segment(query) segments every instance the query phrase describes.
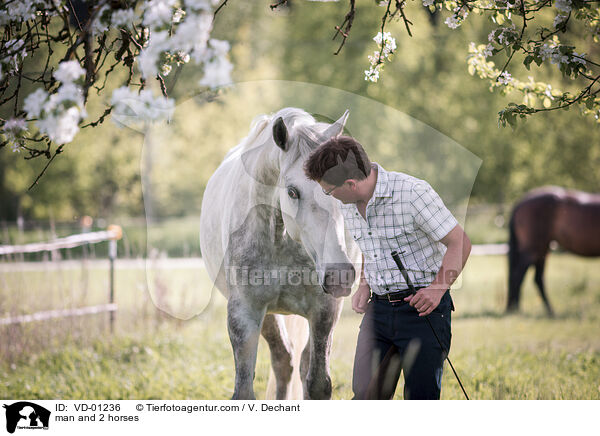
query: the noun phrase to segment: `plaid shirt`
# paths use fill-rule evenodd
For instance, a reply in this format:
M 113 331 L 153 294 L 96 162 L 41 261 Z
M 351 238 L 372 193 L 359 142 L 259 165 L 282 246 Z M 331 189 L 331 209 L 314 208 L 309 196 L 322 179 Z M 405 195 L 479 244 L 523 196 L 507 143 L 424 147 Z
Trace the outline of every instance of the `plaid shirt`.
M 364 256 L 364 269 L 365 277 L 373 292 L 380 295 L 408 288 L 396 264 L 391 256 L 391 251 L 398 251 L 411 280 L 415 286 L 428 286 L 433 281 L 441 266 L 446 247 L 439 241 L 457 225 L 457 221 L 444 204 L 439 196 L 427 182 L 399 172 L 389 172 L 374 162 L 378 169 L 378 175 L 374 193 L 366 208 L 366 221 L 360 214 L 355 204 L 342 204 L 341 209 L 347 230 L 359 246 Z

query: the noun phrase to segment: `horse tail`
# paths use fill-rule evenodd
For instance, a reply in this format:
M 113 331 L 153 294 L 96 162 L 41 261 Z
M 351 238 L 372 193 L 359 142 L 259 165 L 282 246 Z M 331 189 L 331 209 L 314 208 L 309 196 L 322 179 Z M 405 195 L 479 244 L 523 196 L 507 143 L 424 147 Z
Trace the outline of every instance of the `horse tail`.
M 298 315 L 287 315 L 285 318 L 285 327 L 292 357 L 293 372 L 288 393 L 288 399 L 303 399 L 303 384 L 300 369 L 302 353 L 308 341 L 309 335 L 309 330 L 308 321 L 304 318 Z M 270 371 L 265 395 L 266 399 L 276 399 L 276 384 L 275 375 L 271 367 Z

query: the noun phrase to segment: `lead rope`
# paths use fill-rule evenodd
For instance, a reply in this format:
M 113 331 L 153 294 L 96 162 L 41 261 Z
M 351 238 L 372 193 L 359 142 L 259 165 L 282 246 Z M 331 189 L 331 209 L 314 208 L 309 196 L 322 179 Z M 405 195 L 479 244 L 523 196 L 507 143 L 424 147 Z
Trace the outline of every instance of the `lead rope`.
M 469 398 L 457 373 L 449 358 L 449 351 L 445 349 L 441 342 L 432 325 L 427 315 L 425 318 L 443 352 L 446 354 L 446 358 L 463 392 L 466 399 L 469 400 Z M 402 263 L 397 251 L 392 251 L 391 255 L 397 265 L 411 292 L 411 295 L 416 294 L 415 288 L 407 272 Z

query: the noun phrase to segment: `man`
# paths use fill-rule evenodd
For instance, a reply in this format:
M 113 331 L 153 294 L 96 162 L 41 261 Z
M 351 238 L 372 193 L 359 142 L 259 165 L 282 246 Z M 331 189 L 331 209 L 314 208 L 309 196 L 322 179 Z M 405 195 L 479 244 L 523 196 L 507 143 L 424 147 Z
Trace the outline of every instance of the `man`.
M 392 399 L 401 371 L 405 375 L 404 399 L 440 399 L 443 364 L 450 347 L 451 329 L 451 313 L 454 309 L 449 289 L 464 267 L 471 248 L 470 240 L 436 193 L 427 182 L 402 173 L 387 171 L 376 163 L 371 163 L 361 144 L 351 137 L 339 136 L 325 142 L 312 152 L 304 167 L 307 177 L 318 182 L 326 195 L 331 195 L 342 203 L 341 208 L 347 229 L 363 252 L 363 264 L 359 286 L 352 298 L 352 309 L 364 315 L 358 337 L 353 373 L 353 390 L 355 399 Z M 409 296 L 408 287 L 391 255 L 393 250 L 398 251 L 411 280 L 418 292 Z M 424 317 L 428 317 L 441 343 L 441 347 Z

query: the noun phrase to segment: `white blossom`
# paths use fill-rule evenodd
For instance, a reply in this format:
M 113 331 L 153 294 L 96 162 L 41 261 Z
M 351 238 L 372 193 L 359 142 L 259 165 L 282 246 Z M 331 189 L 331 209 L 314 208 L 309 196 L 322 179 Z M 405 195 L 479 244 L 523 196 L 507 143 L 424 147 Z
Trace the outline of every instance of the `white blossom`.
M 114 107 L 113 114 L 113 120 L 119 124 L 123 124 L 127 125 L 131 122 L 148 121 L 154 121 L 171 118 L 174 109 L 174 101 L 170 99 L 160 96 L 155 98 L 151 90 L 143 90 L 139 93 L 132 91 L 127 87 L 122 87 L 115 90 L 112 95 L 111 102 Z
M 84 104 L 83 95 L 82 89 L 78 86 L 71 82 L 67 82 L 61 85 L 56 93 L 51 95 L 48 101 L 49 107 L 51 110 L 62 105 L 66 104 L 68 105 L 72 103 L 82 108 Z
M 37 90 L 27 96 L 24 101 L 24 109 L 28 116 L 34 118 L 38 118 L 48 98 L 48 94 L 43 88 L 38 88 Z
M 373 56 L 367 56 L 372 66 L 374 66 L 381 63 L 385 60 L 390 58 L 390 55 L 394 53 L 397 48 L 396 40 L 392 37 L 390 32 L 384 32 L 383 34 L 380 32 L 372 39 L 377 43 L 380 48 L 380 50 L 374 52 Z
M 574 52 L 570 55 L 560 51 L 560 45 L 555 41 L 553 41 L 549 44 L 544 44 L 538 47 L 538 51 L 543 60 L 550 59 L 552 64 L 558 64 L 579 63 L 584 65 L 586 64 L 585 57 L 585 53 L 581 54 Z
M 30 1 L 12 1 L 0 9 L 0 25 L 5 25 L 12 21 L 26 21 L 35 18 L 35 6 L 34 2 Z
M 458 28 L 460 25 L 459 19 L 455 16 L 453 14 L 453 16 L 446 18 L 445 23 L 449 28 L 454 29 Z
M 555 29 L 564 22 L 567 18 L 567 16 L 559 14 L 554 19 L 553 26 Z
M 6 121 L 3 127 L 5 131 L 16 132 L 20 132 L 24 130 L 27 130 L 27 124 L 25 119 L 19 118 L 10 118 L 10 119 Z
M 183 51 L 178 51 L 177 54 L 178 60 L 184 63 L 188 63 L 190 59 L 190 58 L 189 54 Z
M 59 144 L 70 143 L 79 130 L 78 124 L 81 118 L 81 112 L 79 108 L 75 107 L 71 107 L 56 115 L 50 115 L 43 119 L 38 120 L 36 123 L 41 132 L 47 134 L 50 139 Z
M 212 59 L 204 64 L 204 77 L 198 82 L 200 86 L 206 86 L 211 88 L 215 88 L 221 86 L 231 83 L 231 75 L 232 67 L 231 63 L 227 60 L 226 55 L 229 50 L 229 43 L 226 41 L 211 39 L 209 43 L 210 57 Z
M 161 31 L 157 32 L 153 32 L 150 36 L 149 42 L 147 46 L 141 50 L 140 54 L 137 59 L 139 68 L 141 73 L 144 78 L 154 77 L 158 73 L 158 69 L 157 65 L 162 53 L 167 51 L 171 48 L 171 43 L 169 40 L 169 36 L 167 31 Z
M 572 9 L 572 5 L 571 0 L 556 0 L 555 3 L 555 7 L 560 10 L 567 13 L 571 11 Z
M 365 70 L 365 80 L 373 82 L 377 82 L 379 78 L 379 68 L 372 68 L 368 70 Z
M 175 0 L 151 0 L 146 5 L 144 13 L 143 24 L 151 28 L 156 28 L 165 24 L 169 24 L 172 20 L 172 16 L 174 11 Z
M 373 39 L 379 47 L 379 50 L 373 52 L 373 55 L 369 55 L 368 57 L 370 64 L 370 69 L 365 71 L 365 80 L 373 82 L 377 82 L 378 81 L 383 62 L 390 59 L 392 55 L 397 48 L 396 40 L 392 37 L 390 32 L 385 32 L 383 33 L 379 32 Z
M 85 70 L 81 67 L 77 61 L 66 61 L 60 63 L 58 68 L 53 74 L 54 78 L 59 81 L 63 83 L 69 83 L 76 80 L 80 77 L 85 74 Z
M 201 13 L 187 18 L 178 28 L 176 33 L 173 38 L 173 51 L 180 50 L 184 51 L 190 54 L 194 60 L 196 64 L 203 62 L 205 58 L 208 43 L 212 29 L 212 14 Z
M 511 74 L 505 71 L 498 77 L 498 83 L 505 85 L 506 85 L 510 84 L 513 80 Z
M 175 23 L 179 23 L 183 17 L 186 13 L 181 9 L 177 9 L 174 13 L 172 17 L 172 22 Z
M 133 9 L 118 9 L 113 12 L 111 16 L 111 26 L 130 28 L 132 27 L 132 23 L 135 22 L 137 17 Z
M 36 125 L 42 134 L 46 134 L 51 140 L 61 144 L 71 142 L 79 129 L 78 123 L 87 116 L 84 106 L 83 93 L 80 87 L 69 81 L 64 81 L 55 93 L 49 96 L 44 89 L 39 89 L 27 96 L 24 102 L 24 109 L 27 113 L 29 117 L 37 118 Z M 73 73 L 76 69 L 69 65 L 60 69 L 56 72 L 60 72 L 59 77 L 63 76 L 67 78 L 73 77 Z
M 454 29 L 458 28 L 466 18 L 469 13 L 468 9 L 462 7 L 458 7 L 453 10 L 453 15 L 445 20 L 445 23 L 449 28 Z
M 392 37 L 390 32 L 383 32 L 385 33 L 378 32 L 378 33 L 373 39 L 379 46 L 384 45 L 384 48 L 392 52 L 397 49 L 395 38 Z
M 380 51 L 374 51 L 373 55 L 369 55 L 368 58 L 371 64 L 372 65 L 377 65 L 375 64 L 379 63 L 380 57 Z
M 94 36 L 100 34 L 109 30 L 110 23 L 106 21 L 108 13 L 110 9 L 108 5 L 104 4 L 96 14 L 95 18 L 92 23 L 91 26 L 92 33 Z
M 493 47 L 491 44 L 487 44 L 485 48 L 483 49 L 482 54 L 485 58 L 492 56 L 493 52 L 492 53 Z
M 3 128 L 3 132 L 6 138 L 12 145 L 12 152 L 20 152 L 21 145 L 24 143 L 22 138 L 27 132 L 27 124 L 25 119 L 19 118 L 11 118 L 5 122 Z
M 212 8 L 210 3 L 206 0 L 185 0 L 185 4 L 186 8 L 187 9 L 194 12 L 199 11 L 201 11 L 210 12 Z M 213 4 L 218 4 L 218 0 L 217 2 L 213 2 Z
M 24 46 L 24 40 L 11 39 L 4 43 L 3 52 L 0 56 L 8 53 L 9 55 L 5 57 L 0 57 L 0 66 L 4 65 L 5 70 L 5 74 L 10 74 L 13 72 L 18 72 L 20 64 L 27 55 L 27 52 Z
M 158 66 L 162 54 L 166 52 L 171 53 L 183 52 L 187 54 L 186 58 L 191 56 L 197 64 L 205 62 L 214 55 L 214 50 L 210 51 L 207 46 L 212 28 L 212 18 L 211 14 L 201 13 L 195 15 L 186 17 L 185 21 L 177 27 L 174 34 L 170 37 L 166 31 L 152 32 L 147 46 L 142 51 L 138 58 L 138 65 L 143 77 L 147 78 L 155 76 L 158 72 Z M 229 45 L 226 43 L 224 57 L 229 49 Z
M 422 2 L 423 6 L 428 7 L 434 4 L 434 0 L 423 0 Z
M 497 42 L 503 45 L 510 45 L 514 39 L 518 38 L 518 34 L 515 27 L 514 22 L 511 27 L 502 27 L 501 32 L 496 35 Z
M 571 59 L 572 63 L 573 62 L 579 63 L 583 65 L 586 65 L 586 62 L 584 58 L 585 57 L 585 53 L 579 54 L 575 52 L 573 52 L 573 56 Z
M 61 85 L 56 93 L 50 95 L 43 108 L 42 117 L 35 123 L 41 132 L 47 134 L 50 139 L 60 144 L 71 142 L 79 130 L 78 123 L 87 116 L 84 106 L 83 95 L 81 88 L 73 83 L 67 82 Z

